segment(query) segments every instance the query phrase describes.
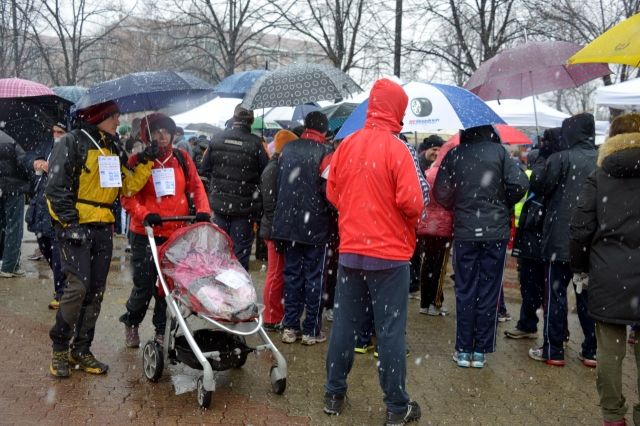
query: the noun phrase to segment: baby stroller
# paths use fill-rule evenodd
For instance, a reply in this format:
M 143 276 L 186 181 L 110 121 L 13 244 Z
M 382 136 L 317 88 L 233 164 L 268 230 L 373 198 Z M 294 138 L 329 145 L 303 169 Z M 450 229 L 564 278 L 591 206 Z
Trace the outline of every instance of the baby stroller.
M 276 394 L 283 394 L 286 388 L 287 365 L 284 358 L 262 328 L 264 306 L 256 303 L 256 294 L 250 278 L 233 254 L 231 240 L 221 229 L 210 223 L 198 223 L 178 230 L 157 250 L 152 228 L 144 223 L 158 275 L 158 290 L 167 300 L 167 325 L 162 346 L 154 340 L 147 342 L 143 349 L 143 369 L 145 377 L 154 383 L 160 378 L 166 361 L 173 364 L 182 363 L 205 373 L 197 379 L 197 400 L 202 408 L 209 408 L 215 386 L 214 372 L 243 367 L 249 353 L 269 349 L 276 360 L 270 371 L 271 387 Z M 255 348 L 247 346 L 245 336 L 259 334 L 264 344 Z M 189 317 L 201 319 L 207 326 L 193 331 Z M 163 221 L 193 221 L 195 217 L 163 217 Z

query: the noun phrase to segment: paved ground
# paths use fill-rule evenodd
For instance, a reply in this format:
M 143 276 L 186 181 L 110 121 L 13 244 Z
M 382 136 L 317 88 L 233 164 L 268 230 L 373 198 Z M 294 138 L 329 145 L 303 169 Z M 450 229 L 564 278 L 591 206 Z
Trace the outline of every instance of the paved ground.
M 117 424 L 156 425 L 217 424 L 234 425 L 382 425 L 385 410 L 376 374 L 376 361 L 372 354 L 358 355 L 349 382 L 349 405 L 340 417 L 328 417 L 322 413 L 324 362 L 327 344 L 308 347 L 276 343 L 289 363 L 288 387 L 284 395 L 274 395 L 267 376 L 272 361 L 268 355 L 251 356 L 243 369 L 219 373 L 211 409 L 204 411 L 198 408 L 195 391 L 176 395 L 171 376 L 193 373 L 179 365 L 168 368 L 158 383 L 148 383 L 141 372 L 141 349 L 126 349 L 123 339 L 123 327 L 116 319 L 122 313 L 131 285 L 123 239 L 116 239 L 114 259 L 93 349 L 98 358 L 110 365 L 110 371 L 105 376 L 94 376 L 75 370 L 69 380 L 55 379 L 49 375 L 50 345 L 48 333 L 55 314 L 46 308 L 52 292 L 51 275 L 45 262 L 23 261 L 28 277 L 0 280 L 0 345 L 4 357 L 0 365 L 0 424 L 33 425 Z M 419 425 L 442 424 L 527 424 L 597 425 L 602 424 L 595 385 L 595 371 L 584 366 L 577 360 L 581 336 L 576 314 L 570 314 L 570 328 L 572 335 L 565 367 L 554 367 L 528 359 L 527 350 L 537 342 L 506 340 L 499 335 L 497 353 L 489 357 L 484 370 L 458 368 L 451 359 L 455 330 L 455 316 L 427 317 L 418 313 L 418 302 L 410 301 L 408 340 L 413 353 L 409 359 L 407 388 L 412 398 L 420 403 L 423 415 Z M 625 393 L 630 403 L 638 401 L 635 364 L 626 358 Z M 252 273 L 257 289 L 261 292 L 265 276 L 261 262 L 252 262 Z M 518 290 L 507 288 L 507 303 L 510 311 L 516 318 L 519 307 Z M 35 241 L 32 234 L 26 234 L 22 258 L 34 251 Z M 153 332 L 149 316 L 141 328 L 142 338 L 149 339 Z M 445 292 L 446 305 L 454 312 L 453 289 L 450 283 Z M 514 270 L 509 270 L 505 280 L 513 287 L 517 278 Z M 499 333 L 515 325 L 513 321 L 499 325 Z

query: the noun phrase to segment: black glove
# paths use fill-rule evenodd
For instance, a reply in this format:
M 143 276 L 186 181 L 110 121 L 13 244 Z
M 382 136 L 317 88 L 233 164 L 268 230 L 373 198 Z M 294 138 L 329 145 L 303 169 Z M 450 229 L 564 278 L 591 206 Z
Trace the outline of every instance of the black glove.
M 553 154 L 553 149 L 551 145 L 552 144 L 546 144 L 540 148 L 539 151 L 539 157 L 541 157 L 547 159 L 548 159 L 551 154 Z
M 82 245 L 86 241 L 86 237 L 85 232 L 81 225 L 77 224 L 70 224 L 64 228 L 64 235 L 66 240 L 73 244 Z
M 211 216 L 209 213 L 201 212 L 196 214 L 196 222 L 206 222 L 211 223 Z
M 157 141 L 153 140 L 148 144 L 142 152 L 138 154 L 138 158 L 140 163 L 146 163 L 149 161 L 153 161 L 161 156 Z
M 160 215 L 156 213 L 151 213 L 146 216 L 145 217 L 143 223 L 144 225 L 153 226 L 163 226 L 163 224 L 162 219 Z

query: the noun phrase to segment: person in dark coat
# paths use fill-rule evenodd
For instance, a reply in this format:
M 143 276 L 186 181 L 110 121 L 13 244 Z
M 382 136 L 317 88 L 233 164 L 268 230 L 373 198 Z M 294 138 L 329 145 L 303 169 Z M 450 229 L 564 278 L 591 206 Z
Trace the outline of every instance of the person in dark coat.
M 173 142 L 172 140 L 172 145 L 177 148 L 181 149 L 188 153 L 189 156 L 192 160 L 194 155 L 193 153 L 193 149 L 188 141 L 185 140 L 184 133 L 184 129 L 181 127 L 176 127 L 176 132 Z
M 239 104 L 235 109 L 232 126 L 213 137 L 203 158 L 199 170 L 200 174 L 209 178 L 209 203 L 214 215 L 214 222 L 229 235 L 233 243 L 234 254 L 248 272 L 252 245 L 255 237 L 254 225 L 259 219 L 262 210 L 260 188 L 260 177 L 268 162 L 268 157 L 262 139 L 250 133 L 254 118 L 253 111 L 242 108 Z
M 66 134 L 66 124 L 62 122 L 56 122 L 52 127 L 52 137 L 40 143 L 36 149 L 25 154 L 24 164 L 27 169 L 34 170 L 35 174 L 33 181 L 34 194 L 30 200 L 25 219 L 29 231 L 35 233 L 40 251 L 44 256 L 53 272 L 54 284 L 54 297 L 47 307 L 51 309 L 58 309 L 64 288 L 64 274 L 62 270 L 59 245 L 55 238 L 55 233 L 51 221 L 51 217 L 44 194 L 44 190 L 48 182 L 49 158 L 54 145 Z
M 4 243 L 2 253 L 2 265 L 0 273 L 0 277 L 7 278 L 25 276 L 26 272 L 20 268 L 20 251 L 23 235 L 23 225 L 25 198 L 25 194 L 29 192 L 30 187 L 29 180 L 29 173 L 23 164 L 25 153 L 21 146 L 12 138 L 0 130 L 0 229 L 4 229 Z
M 430 168 L 437 158 L 440 150 L 445 142 L 440 136 L 436 135 L 431 135 L 424 139 L 420 145 L 418 150 L 419 154 L 418 157 L 421 170 L 423 173 Z
M 545 310 L 544 341 L 542 347 L 529 349 L 530 358 L 553 365 L 564 365 L 564 340 L 568 309 L 567 300 L 567 288 L 571 280 L 569 245 L 571 216 L 577 205 L 580 193 L 590 173 L 595 169 L 597 153 L 595 146 L 595 121 L 593 115 L 585 113 L 563 120 L 561 146 L 568 149 L 551 154 L 551 149 L 541 149 L 531 177 L 531 190 L 536 194 L 543 195 L 547 199 L 542 241 L 542 256 L 547 262 L 545 289 Z M 576 295 L 579 320 L 584 334 L 584 339 L 579 357 L 586 366 L 596 367 L 596 342 L 594 321 L 588 315 L 587 291 Z M 547 161 L 541 161 L 548 155 Z
M 640 114 L 631 114 L 617 117 L 610 125 L 610 138 L 600 147 L 597 162 L 598 167 L 588 177 L 582 189 L 572 216 L 570 232 L 570 262 L 574 283 L 579 282 L 588 287 L 589 315 L 594 319 L 597 341 L 597 366 L 596 383 L 605 426 L 626 426 L 625 416 L 628 406 L 622 392 L 622 365 L 626 352 L 626 326 L 640 323 L 640 231 L 637 221 L 640 216 L 640 168 Z M 636 425 L 640 424 L 640 404 L 634 404 L 633 419 Z M 636 363 L 640 372 L 640 343 L 636 342 L 634 349 Z
M 495 352 L 495 338 L 498 319 L 498 304 L 501 292 L 507 245 L 510 235 L 511 209 L 524 195 L 529 187 L 526 175 L 509 156 L 500 142 L 499 135 L 492 126 L 486 125 L 460 131 L 460 145 L 450 150 L 443 159 L 437 174 L 432 192 L 435 201 L 446 209 L 454 212 L 453 224 L 454 234 L 455 279 L 457 323 L 457 332 L 454 359 L 460 367 L 471 367 L 482 368 L 485 364 L 485 354 Z

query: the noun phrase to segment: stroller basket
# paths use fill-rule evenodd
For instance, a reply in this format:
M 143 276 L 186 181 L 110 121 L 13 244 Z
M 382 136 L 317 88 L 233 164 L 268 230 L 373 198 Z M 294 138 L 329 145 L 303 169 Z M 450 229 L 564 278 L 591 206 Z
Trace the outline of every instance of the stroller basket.
M 194 338 L 203 353 L 216 351 L 220 352 L 219 361 L 209 358 L 208 360 L 211 366 L 214 371 L 223 371 L 228 369 L 241 367 L 246 361 L 248 353 L 254 351 L 246 345 L 243 338 L 239 336 L 234 336 L 219 330 L 202 329 L 194 332 Z M 202 364 L 198 360 L 189 345 L 184 336 L 176 336 L 175 343 L 176 359 L 194 369 L 203 370 Z

